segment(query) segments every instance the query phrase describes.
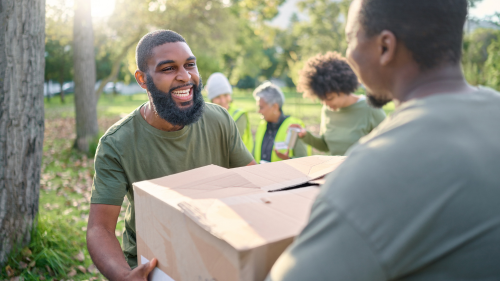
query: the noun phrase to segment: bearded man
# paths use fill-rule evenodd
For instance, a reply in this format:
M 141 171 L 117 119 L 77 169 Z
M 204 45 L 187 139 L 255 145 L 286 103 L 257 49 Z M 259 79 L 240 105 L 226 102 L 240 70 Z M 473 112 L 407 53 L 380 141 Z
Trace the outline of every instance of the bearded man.
M 132 183 L 166 176 L 211 164 L 229 168 L 255 164 L 254 160 L 239 137 L 237 126 L 225 109 L 212 104 L 205 104 L 201 94 L 202 84 L 196 63 L 196 59 L 185 40 L 181 35 L 169 30 L 158 30 L 145 35 L 138 44 L 136 51 L 136 60 L 138 68 L 135 77 L 139 85 L 147 91 L 149 100 L 110 128 L 100 140 L 95 159 L 95 171 L 87 236 L 87 245 L 93 261 L 102 274 L 111 280 L 144 280 L 156 264 L 156 259 L 152 259 L 148 264 L 137 266 L 134 201 Z M 121 206 L 125 195 L 129 201 L 126 213 L 122 249 L 115 235 L 115 229 Z

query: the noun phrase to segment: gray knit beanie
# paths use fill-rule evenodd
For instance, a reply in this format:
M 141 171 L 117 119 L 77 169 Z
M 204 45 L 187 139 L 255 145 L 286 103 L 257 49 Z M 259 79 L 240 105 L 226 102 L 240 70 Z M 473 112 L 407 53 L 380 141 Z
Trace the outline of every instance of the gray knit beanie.
M 232 94 L 232 88 L 227 78 L 222 73 L 218 72 L 216 72 L 211 75 L 208 79 L 206 88 L 208 93 L 208 98 L 210 101 L 216 97 L 223 94 Z

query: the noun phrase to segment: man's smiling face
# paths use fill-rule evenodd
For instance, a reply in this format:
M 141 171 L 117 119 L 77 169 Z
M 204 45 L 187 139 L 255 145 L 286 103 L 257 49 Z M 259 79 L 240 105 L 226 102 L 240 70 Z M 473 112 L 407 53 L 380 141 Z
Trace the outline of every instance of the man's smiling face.
M 178 125 L 182 126 L 194 123 L 200 118 L 203 112 L 204 102 L 201 93 L 202 86 L 196 63 L 196 59 L 187 44 L 183 42 L 176 42 L 174 43 L 166 43 L 153 48 L 151 57 L 147 60 L 148 70 L 145 74 L 145 85 L 150 95 L 153 106 L 155 111 L 160 117 L 173 125 Z
M 177 42 L 173 43 L 167 43 L 153 48 L 152 55 L 148 61 L 148 65 L 149 73 L 152 78 L 155 85 L 160 91 L 170 93 L 178 108 L 184 109 L 193 105 L 193 88 L 197 86 L 200 82 L 200 78 L 197 67 L 195 57 L 187 44 L 183 42 Z

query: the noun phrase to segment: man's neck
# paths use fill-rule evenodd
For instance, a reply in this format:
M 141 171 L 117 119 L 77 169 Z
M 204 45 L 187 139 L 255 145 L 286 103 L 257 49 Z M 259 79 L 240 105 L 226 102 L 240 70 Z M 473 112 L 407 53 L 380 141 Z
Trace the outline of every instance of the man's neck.
M 457 93 L 469 93 L 474 91 L 475 89 L 466 82 L 461 69 L 459 65 L 449 65 L 424 72 L 415 72 L 414 75 L 407 75 L 405 80 L 404 78 L 399 80 L 400 82 L 396 84 L 393 93 L 394 98 L 402 103 L 409 100 L 438 94 Z
M 140 111 L 141 115 L 146 122 L 155 128 L 160 130 L 169 132 L 174 131 L 178 131 L 184 128 L 184 126 L 179 126 L 173 125 L 167 121 L 161 118 L 154 110 L 150 100 L 145 106 L 141 107 Z

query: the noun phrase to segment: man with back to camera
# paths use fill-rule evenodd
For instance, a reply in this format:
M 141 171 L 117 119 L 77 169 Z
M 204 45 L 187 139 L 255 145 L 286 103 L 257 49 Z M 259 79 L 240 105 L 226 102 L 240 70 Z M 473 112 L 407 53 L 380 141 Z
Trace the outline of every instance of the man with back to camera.
M 348 152 L 346 161 L 329 176 L 313 206 L 308 224 L 294 242 L 277 261 L 271 271 L 268 280 L 348 280 L 352 281 L 413 280 L 500 280 L 500 203 L 500 144 L 500 94 L 492 90 L 473 87 L 466 83 L 460 65 L 463 28 L 467 13 L 467 0 L 354 0 L 350 7 L 346 28 L 348 42 L 347 57 L 350 64 L 367 89 L 369 101 L 378 108 L 393 99 L 400 103 L 396 111 Z
M 156 266 L 156 258 L 143 265 L 137 265 L 134 202 L 132 183 L 165 176 L 211 164 L 229 168 L 255 164 L 253 158 L 244 145 L 239 136 L 236 125 L 227 111 L 216 105 L 204 103 L 201 93 L 202 84 L 196 65 L 196 59 L 182 36 L 170 30 L 159 30 L 147 34 L 138 43 L 136 57 L 138 69 L 135 74 L 136 80 L 142 88 L 147 89 L 149 101 L 142 105 L 129 115 L 112 126 L 100 140 L 95 159 L 95 172 L 87 234 L 87 246 L 93 261 L 102 274 L 111 280 L 145 280 L 150 271 Z M 122 250 L 114 233 L 124 195 L 130 202 L 126 214 Z

